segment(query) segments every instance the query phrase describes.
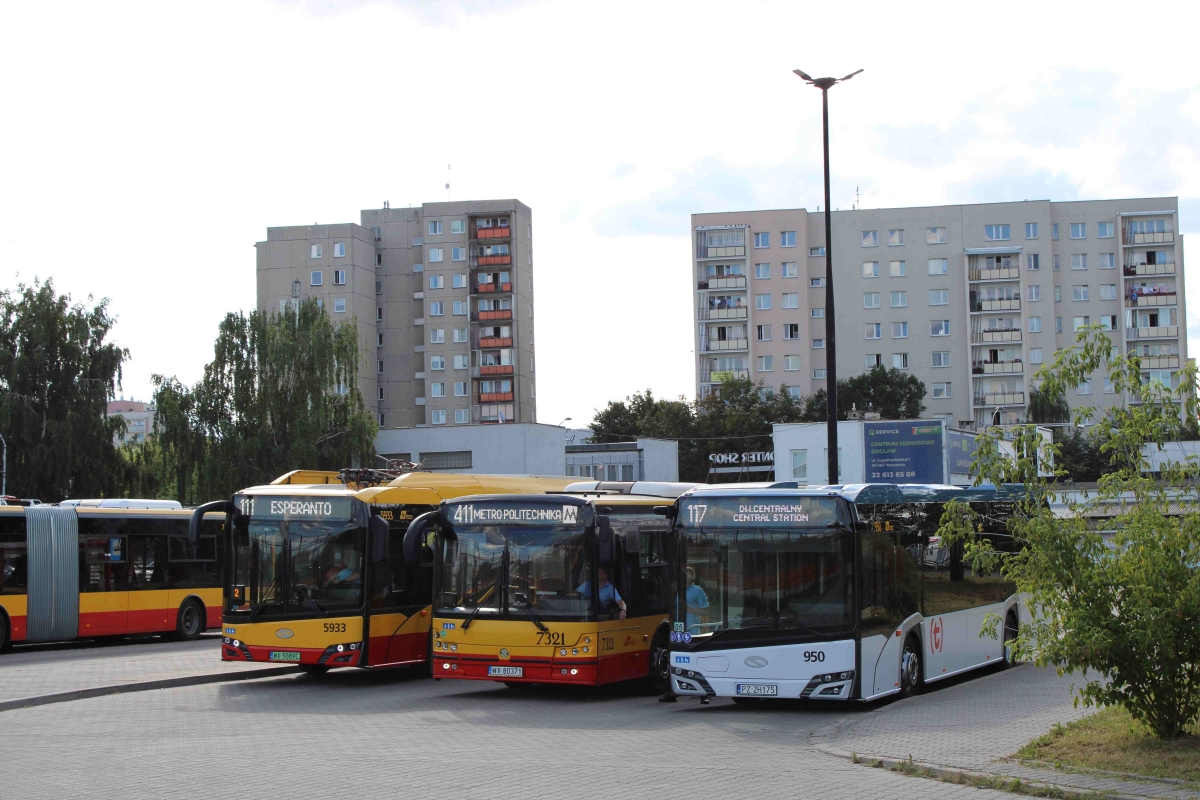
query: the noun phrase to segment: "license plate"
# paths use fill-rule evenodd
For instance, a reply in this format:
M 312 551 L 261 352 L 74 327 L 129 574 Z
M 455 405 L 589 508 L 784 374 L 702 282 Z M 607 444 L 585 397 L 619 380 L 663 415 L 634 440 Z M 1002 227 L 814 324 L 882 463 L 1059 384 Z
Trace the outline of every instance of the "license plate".
M 737 684 L 735 693 L 739 696 L 778 696 L 778 685 L 772 684 Z
M 297 651 L 270 651 L 269 656 L 269 660 L 274 661 L 287 661 L 300 662 L 301 653 Z
M 490 666 L 488 669 L 488 675 L 498 677 L 523 677 L 523 667 L 501 666 Z

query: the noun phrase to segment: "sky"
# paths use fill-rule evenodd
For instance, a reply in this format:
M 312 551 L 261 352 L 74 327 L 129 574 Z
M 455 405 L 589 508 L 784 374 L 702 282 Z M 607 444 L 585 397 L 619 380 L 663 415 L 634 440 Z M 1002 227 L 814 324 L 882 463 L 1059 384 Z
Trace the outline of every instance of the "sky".
M 154 373 L 199 380 L 223 315 L 255 306 L 255 244 L 271 226 L 358 221 L 360 209 L 456 199 L 517 198 L 533 209 L 537 328 L 538 420 L 583 425 L 609 400 L 647 389 L 663 397 L 694 393 L 689 214 L 821 204 L 820 94 L 790 73 L 798 67 L 813 75 L 864 73 L 830 91 L 833 206 L 866 208 L 1017 200 L 1179 196 L 1182 232 L 1200 232 L 1200 72 L 1195 65 L 1197 7 L 1161 2 L 1145 20 L 1127 3 L 875 3 L 541 2 L 514 0 L 211 0 L 203 3 L 6 3 L 0 6 L 0 79 L 6 110 L 0 132 L 0 289 L 49 276 L 76 300 L 107 297 L 118 320 L 112 339 L 131 350 L 121 387 L 125 396 L 149 400 Z M 1189 353 L 1200 354 L 1200 282 L 1187 270 Z

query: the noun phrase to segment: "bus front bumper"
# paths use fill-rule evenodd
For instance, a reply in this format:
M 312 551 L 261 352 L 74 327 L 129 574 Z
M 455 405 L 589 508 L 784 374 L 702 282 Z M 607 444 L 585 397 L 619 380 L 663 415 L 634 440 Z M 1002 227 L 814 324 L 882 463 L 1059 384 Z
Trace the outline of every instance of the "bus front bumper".
M 221 653 L 222 661 L 263 662 L 285 664 L 326 666 L 330 667 L 357 666 L 362 650 L 362 642 L 355 642 L 330 645 L 325 648 L 290 648 L 278 646 L 264 646 L 250 644 L 237 638 L 227 636 L 223 638 Z
M 554 683 L 594 685 L 598 682 L 597 660 L 593 659 L 554 660 L 526 658 L 506 660 L 484 656 L 460 656 L 444 657 L 436 653 L 433 660 L 433 678 L 503 681 L 507 683 Z

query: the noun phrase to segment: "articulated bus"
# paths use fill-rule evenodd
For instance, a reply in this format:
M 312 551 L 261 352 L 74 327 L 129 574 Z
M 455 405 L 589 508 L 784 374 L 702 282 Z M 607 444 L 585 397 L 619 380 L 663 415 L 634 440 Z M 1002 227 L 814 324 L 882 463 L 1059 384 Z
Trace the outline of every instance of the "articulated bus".
M 434 572 L 433 677 L 501 681 L 514 688 L 531 684 L 600 685 L 635 679 L 649 680 L 662 692 L 668 688 L 669 612 L 672 596 L 671 568 L 668 553 L 670 526 L 660 510 L 695 484 L 589 482 L 568 488 L 569 494 L 462 497 L 442 504 L 436 515 L 428 515 L 410 529 L 410 547 L 433 531 Z
M 221 658 L 225 661 L 270 661 L 296 664 L 315 676 L 335 667 L 393 667 L 425 663 L 429 652 L 432 567 L 429 559 L 405 560 L 402 543 L 411 521 L 447 499 L 467 494 L 560 491 L 574 479 L 408 472 L 383 485 L 344 484 L 337 473 L 302 471 L 283 476 L 271 484 L 243 489 L 230 500 L 210 503 L 195 509 L 195 519 L 212 510 L 226 514 L 226 563 Z
M 0 506 L 0 652 L 15 642 L 42 642 L 148 633 L 172 633 L 179 639 L 194 640 L 207 628 L 221 625 L 220 548 L 221 516 L 212 514 L 201 521 L 195 539 L 188 539 L 190 511 L 164 501 L 108 500 L 104 501 L 69 501 L 58 506 Z
M 677 590 L 672 615 L 670 667 L 673 694 L 684 697 L 727 696 L 744 703 L 759 698 L 806 698 L 816 700 L 873 700 L 894 694 L 916 694 L 924 684 L 988 665 L 1010 663 L 1011 646 L 1024 611 L 1011 583 L 998 574 L 978 574 L 962 561 L 962 548 L 940 546 L 935 535 L 944 504 L 954 498 L 968 503 L 980 516 L 982 531 L 999 551 L 1013 547 L 1006 525 L 1013 511 L 1013 487 L 966 487 L 881 484 L 799 488 L 779 483 L 769 488 L 742 490 L 737 487 L 697 490 L 680 497 L 672 509 Z M 1004 621 L 998 637 L 980 633 L 988 613 Z

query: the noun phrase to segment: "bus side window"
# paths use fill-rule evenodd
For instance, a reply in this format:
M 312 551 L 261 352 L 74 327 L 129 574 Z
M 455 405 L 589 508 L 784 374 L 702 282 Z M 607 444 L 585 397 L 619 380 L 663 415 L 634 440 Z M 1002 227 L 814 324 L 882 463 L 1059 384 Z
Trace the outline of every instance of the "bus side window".
M 222 523 L 209 520 L 202 521 L 200 540 L 194 545 L 187 540 L 187 521 L 179 520 L 169 523 L 169 534 L 167 538 L 169 562 L 168 567 L 170 586 L 174 588 L 210 588 L 219 586 L 218 551 Z
M 27 589 L 27 546 L 24 519 L 24 514 L 0 517 L 0 594 L 25 594 Z
M 669 531 L 641 528 L 639 532 L 641 554 L 641 588 L 645 614 L 668 614 L 671 595 L 670 590 L 670 567 L 667 560 L 666 547 Z
M 918 610 L 920 591 L 920 576 L 915 562 L 907 549 L 907 544 L 899 540 L 895 532 L 875 532 L 873 524 L 870 531 L 861 535 L 862 559 L 860 569 L 862 636 L 889 635 L 907 617 Z
M 124 519 L 80 518 L 78 523 L 80 543 L 80 592 L 93 592 L 127 591 L 129 568 L 127 542 L 125 535 Z

